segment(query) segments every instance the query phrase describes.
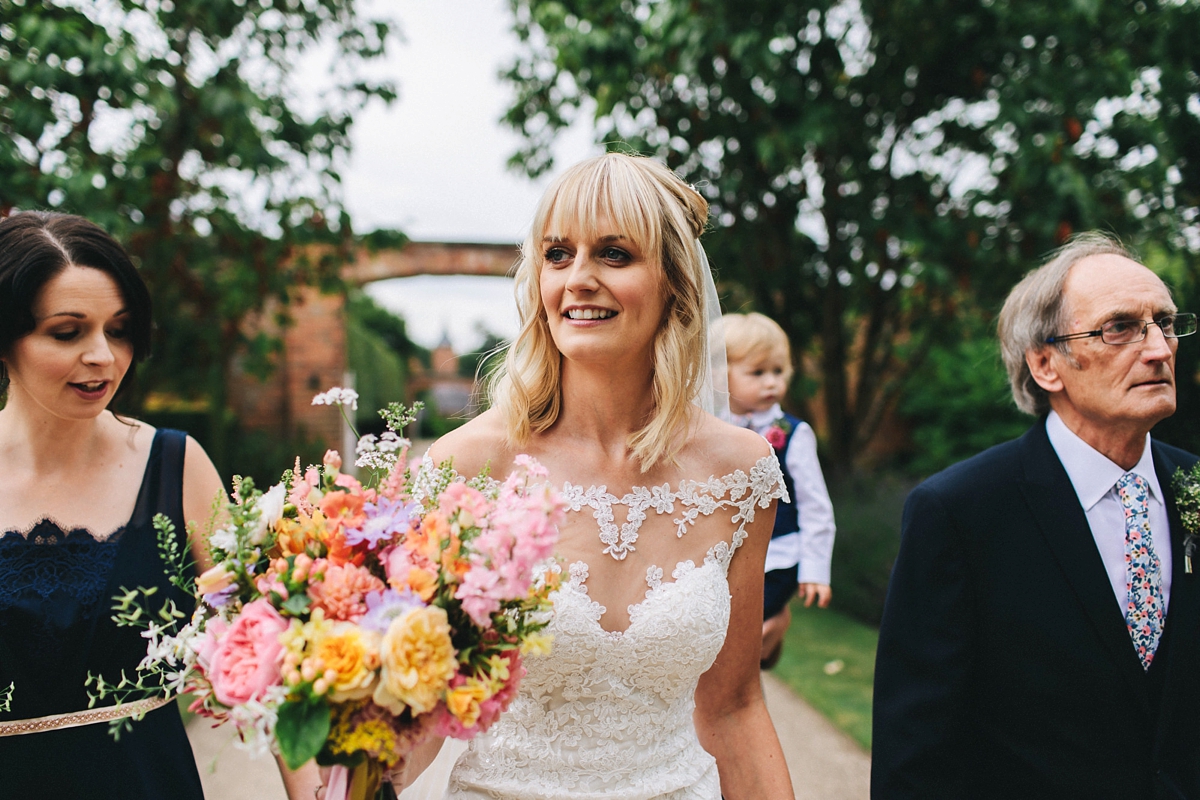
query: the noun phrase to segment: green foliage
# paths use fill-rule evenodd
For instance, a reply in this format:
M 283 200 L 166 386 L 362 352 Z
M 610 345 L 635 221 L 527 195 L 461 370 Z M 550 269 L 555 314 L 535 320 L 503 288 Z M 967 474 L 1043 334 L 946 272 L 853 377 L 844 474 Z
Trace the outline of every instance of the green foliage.
M 468 421 L 465 417 L 446 417 L 439 414 L 434 410 L 436 406 L 432 401 L 426 408 L 425 412 L 418 417 L 419 436 L 423 438 L 436 439 L 460 427 Z
M 502 358 L 503 348 L 508 344 L 506 340 L 488 330 L 483 330 L 484 338 L 482 343 L 472 352 L 461 354 L 459 358 L 458 369 L 459 376 L 473 378 L 486 376 L 490 368 L 494 367 L 498 359 Z
M 98 702 L 112 698 L 111 706 L 119 706 L 150 699 L 161 695 L 163 689 L 157 682 L 148 680 L 151 676 L 139 671 L 136 680 L 129 678 L 123 670 L 116 684 L 107 681 L 100 675 L 93 675 L 89 670 L 84 685 L 89 700 L 88 708 L 94 708 Z M 148 711 L 143 708 L 125 717 L 109 721 L 107 728 L 114 741 L 119 741 L 121 735 L 132 730 L 133 723 L 142 719 Z
M 1016 409 L 1000 355 L 999 346 L 990 331 L 979 331 L 930 352 L 928 359 L 914 375 L 899 404 L 899 411 L 912 425 L 913 456 L 908 468 L 920 475 L 929 475 L 997 444 L 1021 436 L 1034 420 Z
M 868 481 L 860 478 L 849 482 L 833 485 L 831 493 L 836 516 L 837 532 L 832 564 L 833 607 L 871 625 L 879 625 L 892 567 L 899 549 L 901 517 L 904 503 L 912 484 L 893 475 L 877 475 Z
M 356 376 L 356 390 L 360 396 L 354 422 L 357 429 L 364 433 L 382 433 L 384 426 L 375 410 L 406 399 L 410 358 L 428 361 L 429 351 L 409 339 L 404 319 L 379 305 L 368 295 L 360 291 L 349 293 L 346 306 L 347 342 L 349 366 Z M 403 432 L 403 426 L 393 429 Z
M 11 711 L 11 703 L 15 688 L 15 684 L 11 682 L 8 686 L 0 691 L 0 713 L 6 713 Z
M 1186 472 L 1178 467 L 1172 478 L 1172 486 L 1181 521 L 1186 533 L 1184 542 L 1185 570 L 1190 575 L 1193 571 L 1193 561 L 1197 547 L 1197 540 L 1200 535 L 1200 462 Z
M 265 332 L 251 333 L 242 320 L 276 300 L 285 311 L 296 286 L 336 287 L 343 252 L 354 243 L 341 203 L 339 167 L 349 150 L 351 120 L 368 101 L 396 97 L 390 84 L 362 78 L 363 67 L 383 55 L 392 32 L 386 23 L 360 17 L 355 0 L 312 0 L 304 3 L 180 0 L 170 3 L 122 0 L 75 4 L 0 0 L 0 215 L 16 208 L 56 208 L 88 216 L 123 241 L 149 284 L 158 313 L 154 358 L 144 367 L 149 386 L 188 398 L 208 398 L 214 460 L 225 463 L 228 421 L 224 383 L 234 357 L 265 370 L 277 341 Z M 318 97 L 293 85 L 293 66 L 303 57 L 311 58 L 318 42 L 332 46 L 331 90 Z
M 320 752 L 328 735 L 331 723 L 331 708 L 319 697 L 287 702 L 280 706 L 275 731 L 280 753 L 289 769 L 297 770 Z
M 163 565 L 164 571 L 170 583 L 190 596 L 194 594 L 195 582 L 193 576 L 195 563 L 185 540 L 181 542 L 174 524 L 165 514 L 157 513 L 151 522 L 156 533 L 157 545 Z
M 1171 248 L 1200 250 L 1195 182 L 1184 181 L 1200 164 L 1198 118 L 1185 110 L 1200 84 L 1194 42 L 1200 29 L 1200 5 L 1194 1 L 1081 3 L 953 2 L 949 0 L 738 0 L 511 0 L 524 50 L 507 75 L 518 95 L 505 119 L 526 138 L 513 163 L 534 176 L 550 169 L 553 137 L 577 114 L 594 109 L 600 139 L 660 157 L 709 198 L 716 227 L 705 240 L 723 281 L 741 283 L 757 308 L 782 323 L 798 354 L 799 386 L 818 376 L 828 423 L 824 438 L 834 475 L 846 473 L 930 349 L 953 339 L 962 315 L 995 306 L 1016 278 L 1073 231 L 1102 227 L 1135 239 L 1162 238 Z
M 805 608 L 799 601 L 792 601 L 793 621 L 787 633 L 781 659 L 772 672 L 819 712 L 866 750 L 870 750 L 874 667 L 878 635 L 877 630 L 832 609 Z
M 1172 486 L 1181 522 L 1185 529 L 1193 533 L 1200 534 L 1200 463 L 1187 472 L 1178 467 L 1172 478 Z

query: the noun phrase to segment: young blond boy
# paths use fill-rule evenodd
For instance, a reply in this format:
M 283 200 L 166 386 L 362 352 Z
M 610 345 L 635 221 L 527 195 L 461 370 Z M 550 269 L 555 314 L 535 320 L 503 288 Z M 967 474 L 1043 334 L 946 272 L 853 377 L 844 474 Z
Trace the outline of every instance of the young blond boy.
M 793 373 L 788 339 L 779 324 L 761 314 L 724 314 L 723 323 L 727 351 L 730 404 L 733 423 L 755 430 L 766 438 L 778 455 L 791 503 L 780 502 L 765 567 L 763 639 L 761 665 L 765 670 L 775 665 L 781 651 L 783 636 L 792 620 L 787 602 L 799 591 L 806 606 L 827 607 L 831 599 L 830 574 L 835 525 L 832 506 L 817 457 L 815 433 L 807 423 L 782 411 L 780 404 Z

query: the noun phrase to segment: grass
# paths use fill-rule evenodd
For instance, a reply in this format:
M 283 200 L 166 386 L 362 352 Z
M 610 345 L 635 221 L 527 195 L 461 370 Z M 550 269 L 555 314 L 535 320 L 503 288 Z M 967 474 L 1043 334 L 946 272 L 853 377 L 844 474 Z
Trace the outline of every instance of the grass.
M 871 712 L 875 653 L 878 637 L 877 630 L 833 609 L 804 608 L 801 602 L 792 602 L 793 621 L 787 633 L 782 656 L 773 673 L 819 712 L 869 752 L 871 744 Z

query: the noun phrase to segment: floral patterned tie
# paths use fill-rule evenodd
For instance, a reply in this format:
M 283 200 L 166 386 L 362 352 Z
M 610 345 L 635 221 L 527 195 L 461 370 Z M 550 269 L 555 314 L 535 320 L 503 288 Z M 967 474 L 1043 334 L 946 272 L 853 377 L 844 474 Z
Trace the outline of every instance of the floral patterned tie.
M 1164 619 L 1160 563 L 1152 545 L 1148 509 L 1148 485 L 1143 478 L 1133 473 L 1125 473 L 1116 484 L 1119 498 L 1124 509 L 1126 538 L 1125 560 L 1127 577 L 1125 615 L 1127 627 L 1144 669 L 1150 667 L 1161 636 Z

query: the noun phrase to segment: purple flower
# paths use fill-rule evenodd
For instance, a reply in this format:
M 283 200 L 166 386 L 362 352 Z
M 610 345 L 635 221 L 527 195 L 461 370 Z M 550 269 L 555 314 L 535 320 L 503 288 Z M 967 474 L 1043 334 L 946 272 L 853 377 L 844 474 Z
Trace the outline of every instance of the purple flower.
M 364 542 L 368 542 L 368 549 L 374 550 L 381 542 L 389 540 L 397 533 L 402 531 L 408 526 L 411 516 L 419 510 L 416 504 L 405 505 L 402 501 L 379 497 L 375 503 L 364 504 L 364 513 L 367 519 L 359 529 L 345 529 L 345 540 L 348 545 L 355 546 Z
M 238 585 L 235 583 L 219 591 L 202 595 L 204 602 L 213 608 L 218 608 L 223 606 L 238 592 Z
M 366 593 L 365 600 L 368 610 L 358 621 L 360 627 L 380 633 L 386 633 L 392 621 L 413 609 L 427 605 L 416 594 L 409 590 L 401 592 L 391 589 Z

